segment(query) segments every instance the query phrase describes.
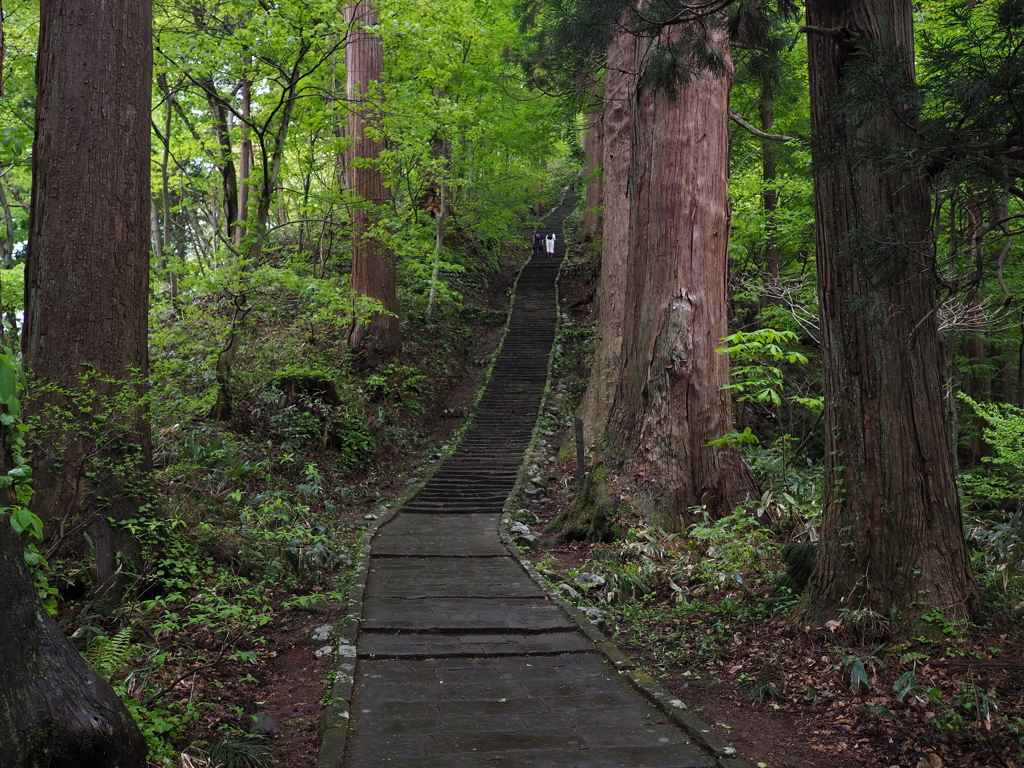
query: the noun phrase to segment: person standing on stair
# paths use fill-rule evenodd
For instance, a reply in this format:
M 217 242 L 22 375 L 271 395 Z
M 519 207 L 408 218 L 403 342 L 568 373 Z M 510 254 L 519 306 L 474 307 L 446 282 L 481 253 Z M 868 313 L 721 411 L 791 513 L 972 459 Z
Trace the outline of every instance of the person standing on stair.
M 539 232 L 537 232 L 534 237 L 533 244 L 533 255 L 538 258 L 545 249 L 545 244 L 543 235 Z
M 548 258 L 553 258 L 555 251 L 556 233 L 551 233 L 545 237 L 545 242 L 546 250 Z

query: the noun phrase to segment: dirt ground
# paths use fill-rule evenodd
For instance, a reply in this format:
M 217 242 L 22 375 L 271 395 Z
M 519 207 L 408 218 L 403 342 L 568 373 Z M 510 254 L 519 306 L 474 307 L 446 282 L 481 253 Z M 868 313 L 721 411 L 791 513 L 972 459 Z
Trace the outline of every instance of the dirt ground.
M 1024 731 L 1024 644 L 1017 626 L 978 628 L 948 640 L 904 644 L 884 667 L 868 664 L 870 688 L 857 696 L 852 692 L 842 660 L 843 652 L 869 657 L 873 650 L 827 629 L 796 626 L 784 616 L 737 627 L 732 642 L 705 665 L 678 663 L 680 638 L 703 633 L 702 616 L 628 624 L 612 610 L 607 631 L 618 645 L 736 747 L 740 758 L 754 768 L 1022 768 L 1020 731 Z M 280 608 L 266 631 L 258 668 L 225 663 L 203 680 L 182 682 L 182 695 L 189 685 L 204 687 L 208 701 L 220 695 L 226 704 L 196 726 L 197 733 L 211 734 L 219 719 L 239 719 L 238 701 L 246 713 L 265 712 L 279 724 L 282 732 L 270 741 L 284 768 L 305 768 L 316 765 L 319 717 L 331 667 L 329 657 L 317 660 L 308 636 L 315 627 L 341 619 L 341 606 L 331 605 L 319 612 Z M 965 720 L 957 730 L 935 726 L 951 714 L 926 698 L 898 700 L 892 688 L 905 668 L 910 658 L 922 686 L 940 691 L 947 703 L 959 695 Z M 551 490 L 528 504 L 547 523 L 568 503 L 574 483 L 575 460 L 563 459 L 550 466 Z M 530 557 L 559 572 L 586 568 L 594 548 L 579 542 L 566 544 L 544 534 L 541 548 Z M 399 457 L 378 479 L 375 491 L 383 501 L 402 492 L 415 465 Z M 586 319 L 588 285 L 582 280 L 563 285 L 564 302 L 581 319 Z M 478 369 L 452 393 L 443 408 L 469 407 L 484 369 Z M 435 414 L 430 426 L 432 442 L 441 446 L 462 420 Z M 993 715 L 986 720 L 963 693 L 969 689 L 989 697 Z M 482 339 L 474 355 L 486 355 L 496 342 L 496 332 Z M 496 291 L 491 301 L 497 309 L 505 297 Z M 768 683 L 779 697 L 762 695 Z M 276 604 L 293 595 L 273 595 Z
M 168 697 L 182 701 L 199 698 L 212 705 L 188 731 L 187 740 L 215 741 L 219 725 L 247 728 L 253 714 L 268 715 L 280 730 L 267 741 L 277 757 L 280 768 L 311 768 L 317 764 L 320 743 L 319 730 L 323 699 L 328 692 L 333 666 L 333 654 L 317 657 L 316 652 L 327 643 L 311 640 L 316 628 L 337 623 L 344 615 L 344 605 L 325 600 L 317 601 L 310 609 L 286 608 L 282 605 L 298 596 L 282 590 L 268 596 L 274 608 L 272 622 L 259 630 L 264 642 L 259 645 L 239 641 L 232 650 L 253 652 L 256 663 L 242 663 L 224 660 L 178 683 Z M 427 444 L 439 450 L 460 426 L 476 397 L 491 356 L 500 339 L 501 326 L 481 326 L 475 346 L 466 356 L 474 362 L 467 374 L 423 422 Z M 364 517 L 369 510 L 406 492 L 408 479 L 416 474 L 421 454 L 395 455 L 380 463 L 372 476 L 347 478 L 347 482 L 359 486 L 366 504 L 346 505 L 342 525 L 350 541 L 356 541 L 367 523 Z M 515 273 L 511 266 L 491 280 L 487 291 L 474 297 L 474 302 L 493 312 L 504 312 L 509 307 L 506 292 Z M 209 652 L 215 656 L 214 638 L 209 638 Z M 195 639 L 200 646 L 203 641 L 201 634 Z

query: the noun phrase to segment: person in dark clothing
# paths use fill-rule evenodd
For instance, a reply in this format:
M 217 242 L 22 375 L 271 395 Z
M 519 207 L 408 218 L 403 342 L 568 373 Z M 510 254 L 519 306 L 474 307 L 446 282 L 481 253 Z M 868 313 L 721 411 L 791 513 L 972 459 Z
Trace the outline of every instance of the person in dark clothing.
M 537 232 L 534 237 L 533 244 L 533 255 L 538 256 L 545 251 L 545 243 L 543 235 L 541 233 Z

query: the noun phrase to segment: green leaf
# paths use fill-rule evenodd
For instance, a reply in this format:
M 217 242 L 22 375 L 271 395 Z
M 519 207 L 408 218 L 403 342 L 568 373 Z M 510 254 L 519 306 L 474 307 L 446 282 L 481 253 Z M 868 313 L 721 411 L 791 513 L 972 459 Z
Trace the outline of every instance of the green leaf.
M 851 688 L 855 694 L 860 693 L 862 689 L 866 692 L 869 688 L 869 681 L 865 666 L 862 660 L 857 659 L 851 666 Z

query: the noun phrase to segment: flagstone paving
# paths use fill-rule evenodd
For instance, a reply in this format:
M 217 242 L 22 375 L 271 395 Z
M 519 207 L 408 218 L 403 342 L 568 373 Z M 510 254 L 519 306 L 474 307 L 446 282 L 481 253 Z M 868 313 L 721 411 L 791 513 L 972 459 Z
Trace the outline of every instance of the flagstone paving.
M 452 457 L 374 538 L 369 561 L 343 765 L 348 768 L 400 765 L 404 768 L 604 768 L 709 768 L 733 763 L 720 762 L 638 692 L 525 571 L 499 538 L 500 515 L 537 419 L 555 327 L 555 280 L 563 246 L 560 228 L 567 206 L 553 214 L 548 224 L 559 232 L 557 259 L 533 258 L 520 276 L 509 331 L 491 383 L 458 454 Z

